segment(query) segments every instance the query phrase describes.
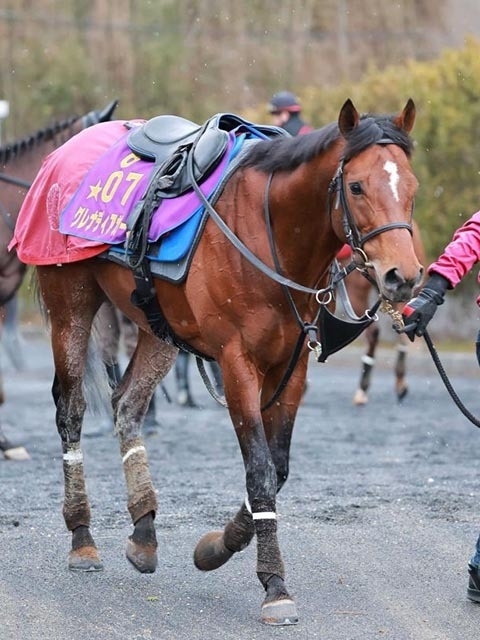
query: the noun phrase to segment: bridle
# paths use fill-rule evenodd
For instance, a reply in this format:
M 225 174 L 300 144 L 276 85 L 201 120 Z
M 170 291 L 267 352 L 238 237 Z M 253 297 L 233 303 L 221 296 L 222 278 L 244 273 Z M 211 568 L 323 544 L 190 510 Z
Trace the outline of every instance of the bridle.
M 406 228 L 412 236 L 413 232 L 412 224 L 405 222 L 394 222 L 379 226 L 365 234 L 361 233 L 351 213 L 346 196 L 344 173 L 345 159 L 342 158 L 329 186 L 329 215 L 332 220 L 332 211 L 341 208 L 342 214 L 342 225 L 346 241 L 352 250 L 352 256 L 356 257 L 344 270 L 354 265 L 350 270 L 357 269 L 365 277 L 378 293 L 379 291 L 376 280 L 370 275 L 369 270 L 372 266 L 363 248 L 365 243 L 380 234 L 393 229 Z M 348 317 L 355 322 L 359 320 L 352 308 L 343 281 L 347 274 L 342 277 L 342 270 L 335 259 L 333 271 L 337 278 L 338 290 Z M 374 144 L 382 145 L 395 144 L 390 138 L 382 138 Z M 332 210 L 332 198 L 335 193 L 335 204 Z M 390 313 L 391 305 L 386 305 L 385 309 Z M 413 218 L 413 204 L 411 218 Z
M 413 231 L 411 223 L 403 222 L 394 222 L 379 226 L 365 234 L 361 233 L 351 213 L 346 196 L 344 174 L 345 159 L 342 159 L 333 178 L 332 179 L 329 186 L 329 192 L 330 196 L 336 195 L 334 209 L 341 207 L 342 213 L 342 225 L 346 240 L 354 253 L 360 250 L 363 254 L 363 247 L 365 243 L 380 234 L 393 229 L 404 228 L 408 230 L 412 236 Z M 384 145 L 395 143 L 387 138 L 383 138 L 375 144 Z M 331 218 L 332 216 L 332 197 L 329 198 L 329 212 Z

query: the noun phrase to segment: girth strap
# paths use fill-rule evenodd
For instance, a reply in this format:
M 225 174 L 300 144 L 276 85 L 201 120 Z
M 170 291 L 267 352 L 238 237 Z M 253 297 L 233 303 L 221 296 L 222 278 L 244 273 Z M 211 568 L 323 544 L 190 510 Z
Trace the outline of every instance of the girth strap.
M 156 295 L 148 259 L 144 258 L 133 270 L 133 274 L 136 286 L 135 290 L 131 293 L 131 302 L 143 311 L 151 328 L 155 335 L 161 339 L 170 336 L 169 326 L 160 308 Z

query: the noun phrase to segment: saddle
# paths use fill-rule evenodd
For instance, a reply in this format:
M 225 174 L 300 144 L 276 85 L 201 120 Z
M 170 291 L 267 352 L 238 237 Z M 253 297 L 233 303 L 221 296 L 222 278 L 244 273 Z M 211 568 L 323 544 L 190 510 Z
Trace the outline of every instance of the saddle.
M 169 115 L 158 116 L 139 126 L 134 126 L 126 139 L 130 149 L 141 158 L 154 162 L 156 167 L 144 197 L 136 205 L 129 217 L 127 227 L 127 239 L 125 243 L 126 265 L 132 269 L 136 287 L 131 296 L 132 302 L 144 312 L 154 333 L 161 337 L 169 335 L 169 328 L 155 295 L 150 266 L 147 258 L 148 230 L 151 218 L 162 199 L 175 198 L 193 188 L 193 182 L 199 184 L 209 176 L 220 162 L 228 146 L 230 132 L 251 134 L 258 139 L 289 135 L 282 129 L 267 125 L 255 125 L 234 114 L 222 113 L 212 117 L 201 126 L 179 116 Z
M 220 113 L 208 119 L 203 125 L 199 125 L 182 117 L 173 115 L 160 115 L 149 120 L 145 123 L 132 129 L 127 140 L 130 149 L 141 158 L 155 163 L 158 167 L 153 180 L 157 194 L 163 198 L 175 198 L 193 187 L 186 171 L 188 154 L 193 154 L 193 177 L 198 184 L 213 171 L 223 157 L 228 144 L 229 132 L 235 129 L 259 133 L 266 138 L 285 135 L 284 131 L 277 127 L 266 125 L 255 125 L 234 114 Z

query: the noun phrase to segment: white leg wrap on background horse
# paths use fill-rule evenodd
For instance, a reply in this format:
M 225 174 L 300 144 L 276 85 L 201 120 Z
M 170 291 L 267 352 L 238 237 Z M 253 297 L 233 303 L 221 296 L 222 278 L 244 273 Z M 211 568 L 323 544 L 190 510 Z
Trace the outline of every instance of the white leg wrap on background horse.
M 365 354 L 365 355 L 362 356 L 361 361 L 365 364 L 371 366 L 373 366 L 375 362 L 375 359 L 372 357 Z
M 67 465 L 82 464 L 83 462 L 83 454 L 81 450 L 78 445 L 73 445 L 72 448 L 67 451 L 63 454 L 63 460 Z

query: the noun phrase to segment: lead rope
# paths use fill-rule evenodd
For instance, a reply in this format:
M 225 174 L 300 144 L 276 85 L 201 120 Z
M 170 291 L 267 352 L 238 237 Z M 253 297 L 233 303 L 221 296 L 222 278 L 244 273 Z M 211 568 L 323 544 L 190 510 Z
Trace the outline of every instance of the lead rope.
M 426 330 L 423 336 L 433 361 L 436 367 L 441 379 L 445 386 L 449 394 L 457 407 L 466 418 L 476 427 L 480 429 L 480 419 L 470 412 L 458 395 L 453 386 L 446 372 L 431 338 Z M 384 307 L 383 310 L 393 319 L 393 328 L 400 334 L 404 326 L 402 315 L 398 310 L 397 312 L 387 300 L 383 302 Z
M 472 424 L 478 428 L 480 428 L 480 420 L 468 410 L 456 392 L 451 383 L 441 361 L 431 338 L 426 330 L 423 336 L 435 365 L 442 380 L 448 392 L 456 405 L 461 412 Z

